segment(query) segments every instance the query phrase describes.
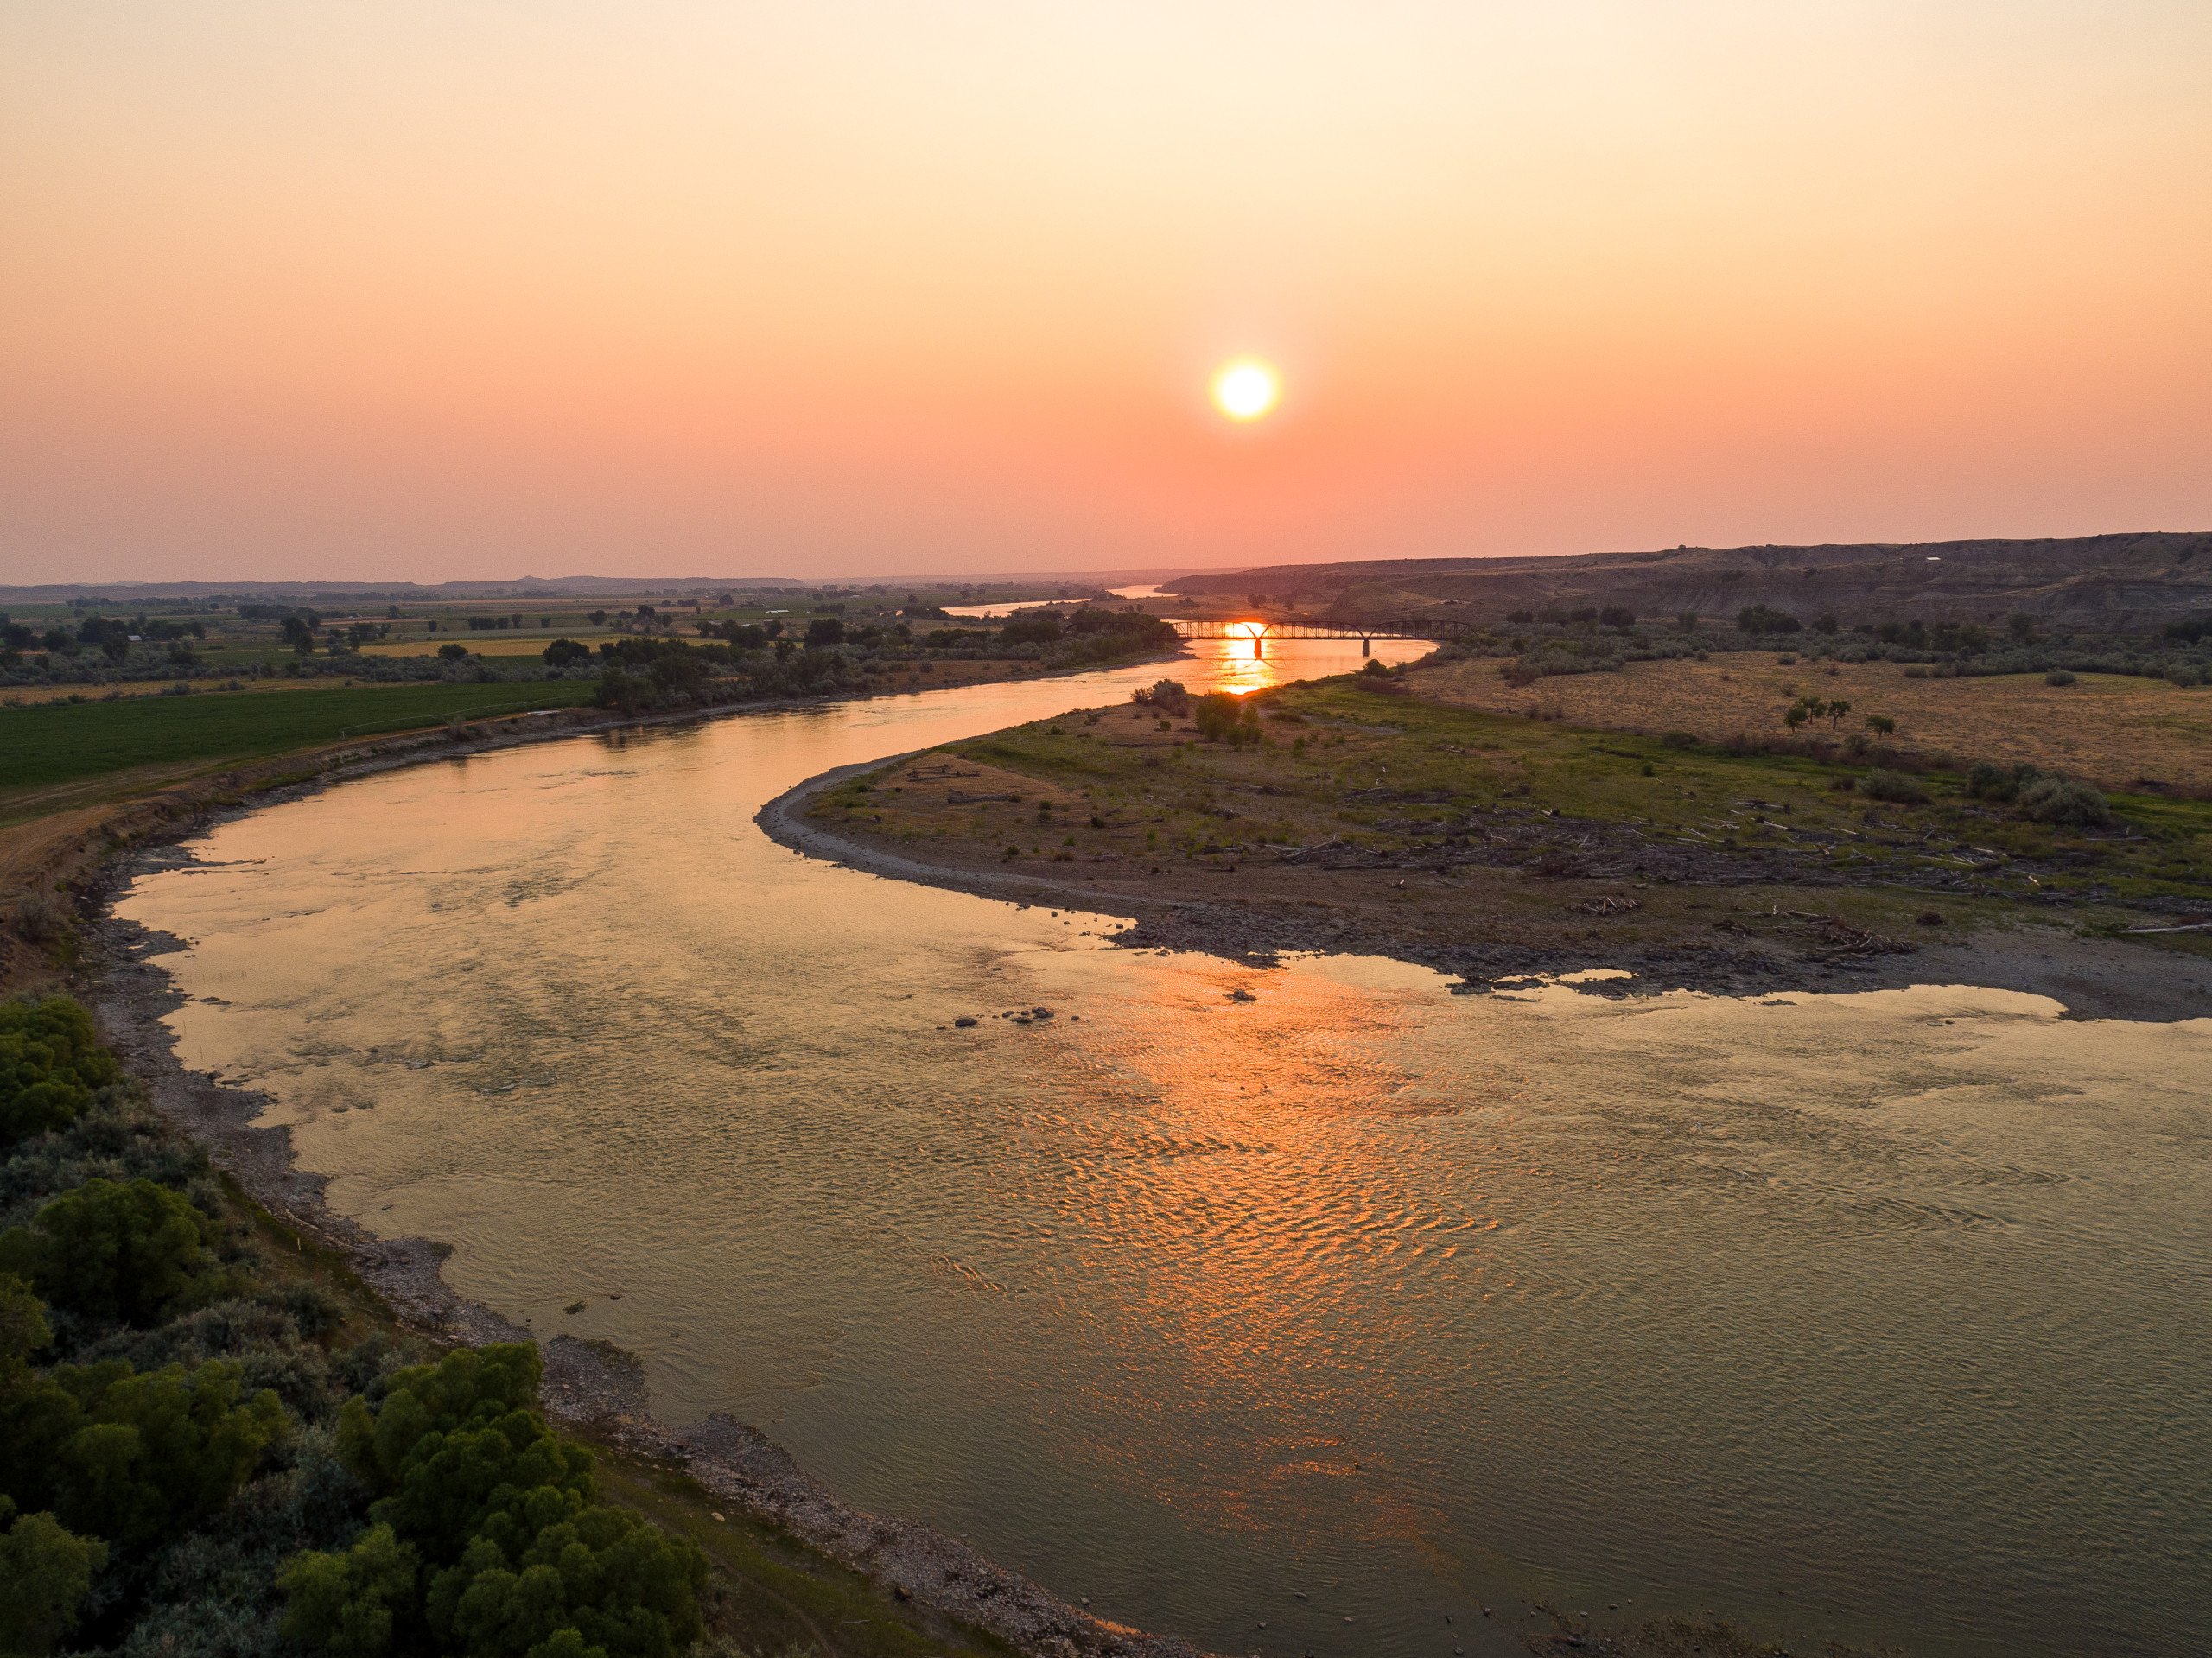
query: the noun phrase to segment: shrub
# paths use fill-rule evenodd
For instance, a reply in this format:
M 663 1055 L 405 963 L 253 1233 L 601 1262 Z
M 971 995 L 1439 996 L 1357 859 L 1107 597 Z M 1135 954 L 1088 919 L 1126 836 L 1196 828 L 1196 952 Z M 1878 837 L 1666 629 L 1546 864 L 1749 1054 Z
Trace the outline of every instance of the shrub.
M 2035 767 L 2024 765 L 2007 767 L 1985 761 L 1975 763 L 1968 771 L 1964 785 L 1967 794 L 1974 798 L 2010 803 L 2018 797 L 2024 785 L 2032 781 L 2039 775 Z
M 1679 730 L 1671 730 L 1662 734 L 1660 740 L 1662 745 L 1669 748 L 1682 749 L 1693 748 L 1698 746 L 1699 740 L 1693 733 Z
M 2030 818 L 2048 824 L 2074 826 L 2105 826 L 2113 822 L 2113 815 L 2104 796 L 2091 785 L 2072 779 L 2048 776 L 2035 780 L 2019 791 L 2018 809 Z
M 67 997 L 52 996 L 35 1001 L 16 1001 L 0 1005 L 0 1146 L 67 1125 L 92 1103 L 93 1089 L 113 1083 L 119 1074 L 112 1056 L 100 1045 L 88 1012 Z
M 2070 686 L 2077 683 L 2077 676 L 2072 672 L 2063 669 L 2053 669 L 2044 675 L 2044 682 L 2047 686 L 2058 687 Z
M 0 1651 L 10 1655 L 43 1655 L 76 1627 L 79 1611 L 94 1576 L 105 1563 L 107 1549 L 101 1541 L 73 1534 L 50 1513 L 16 1515 L 13 1501 L 0 1499 Z
M 1895 804 L 1923 804 L 1929 797 L 1918 781 L 1909 775 L 1890 769 L 1877 767 L 1870 771 L 1859 785 L 1861 791 L 1872 799 Z
M 1166 715 L 1179 715 L 1188 711 L 1191 701 L 1187 689 L 1179 681 L 1162 678 L 1148 689 L 1141 689 L 1132 692 L 1132 702 L 1139 706 L 1152 707 Z
M 1225 741 L 1236 746 L 1259 741 L 1258 710 L 1243 699 L 1227 693 L 1217 692 L 1200 696 L 1195 706 L 1195 722 L 1200 736 L 1207 741 Z
M 143 1324 L 199 1282 L 215 1226 L 180 1193 L 142 1178 L 124 1184 L 98 1178 L 60 1195 L 41 1207 L 29 1223 L 0 1234 L 0 1271 L 22 1277 L 48 1303 L 93 1318 Z

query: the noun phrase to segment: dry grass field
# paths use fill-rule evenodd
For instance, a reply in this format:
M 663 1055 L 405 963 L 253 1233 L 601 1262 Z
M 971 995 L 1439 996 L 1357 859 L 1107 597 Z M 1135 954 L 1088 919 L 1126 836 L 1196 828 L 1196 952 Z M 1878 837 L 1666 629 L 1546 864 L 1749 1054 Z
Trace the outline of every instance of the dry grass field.
M 1782 664 L 1775 654 L 1741 651 L 1693 661 L 1632 663 L 1618 672 L 1547 677 L 1517 689 L 1501 677 L 1496 660 L 1465 661 L 1417 670 L 1408 679 L 1417 695 L 1442 702 L 1508 714 L 1553 714 L 1573 726 L 1658 734 L 1679 729 L 1708 740 L 1784 735 L 1783 713 L 1800 695 L 1851 702 L 1842 731 L 1863 730 L 1865 715 L 1885 715 L 1897 721 L 1896 743 L 1921 751 L 1948 751 L 1962 765 L 1978 759 L 2031 763 L 2126 791 L 2151 779 L 2190 795 L 2212 797 L 2212 688 L 2182 688 L 2145 678 L 2086 675 L 2069 686 L 2047 686 L 2040 676 L 1908 679 L 1900 664 Z

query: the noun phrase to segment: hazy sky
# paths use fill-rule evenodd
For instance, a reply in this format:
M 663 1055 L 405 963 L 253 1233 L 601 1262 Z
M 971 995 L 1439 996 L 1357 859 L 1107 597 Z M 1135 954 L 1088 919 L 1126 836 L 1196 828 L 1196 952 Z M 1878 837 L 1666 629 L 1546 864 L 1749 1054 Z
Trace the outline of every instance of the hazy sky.
M 0 581 L 683 573 L 823 575 L 2212 527 L 2212 4 L 2204 0 L 6 0 L 0 7 Z M 1236 429 L 1206 405 L 1208 372 L 1243 352 L 1281 365 L 1281 413 Z

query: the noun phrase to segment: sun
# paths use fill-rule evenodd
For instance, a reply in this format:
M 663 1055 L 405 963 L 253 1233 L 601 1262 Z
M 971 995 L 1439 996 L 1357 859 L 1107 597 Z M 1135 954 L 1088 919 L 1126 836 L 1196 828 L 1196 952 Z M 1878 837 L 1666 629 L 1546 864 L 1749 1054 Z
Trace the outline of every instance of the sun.
M 1279 371 L 1264 360 L 1252 357 L 1239 357 L 1222 365 L 1214 374 L 1211 387 L 1212 400 L 1218 411 L 1231 420 L 1242 422 L 1255 421 L 1272 412 L 1280 402 L 1281 384 Z

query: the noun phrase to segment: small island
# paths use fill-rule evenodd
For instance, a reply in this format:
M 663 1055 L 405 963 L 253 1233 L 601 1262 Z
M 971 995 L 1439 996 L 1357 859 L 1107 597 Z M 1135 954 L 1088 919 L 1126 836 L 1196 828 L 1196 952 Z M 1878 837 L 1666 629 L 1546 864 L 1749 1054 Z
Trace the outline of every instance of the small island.
M 1648 664 L 1627 680 L 1574 679 L 1583 705 L 1571 723 L 1551 697 L 1484 663 L 1440 653 L 1422 664 L 1196 700 L 1168 680 L 1130 702 L 1009 729 L 819 786 L 771 833 L 865 867 L 978 892 L 1137 915 L 1130 941 L 1256 956 L 1306 949 L 1392 955 L 1456 974 L 1470 992 L 1526 977 L 1620 970 L 1586 987 L 1601 991 L 1839 989 L 1935 980 L 2040 990 L 2084 1011 L 2142 1018 L 2187 1017 L 2212 1004 L 2212 810 L 2194 778 L 2110 790 L 2054 764 L 2068 724 L 2024 717 L 2021 708 L 2053 691 L 2039 679 L 1930 682 L 1889 663 L 1854 666 L 1848 688 L 1769 654 Z M 1999 758 L 1962 757 L 1919 734 L 1948 730 L 1937 689 L 1981 725 L 2006 733 Z M 2106 727 L 2122 747 L 2133 697 L 2189 696 L 2169 685 L 2101 687 Z M 1656 706 L 1697 724 L 1653 729 L 1640 717 Z M 2177 760 L 2193 764 L 2198 746 L 2177 740 Z

